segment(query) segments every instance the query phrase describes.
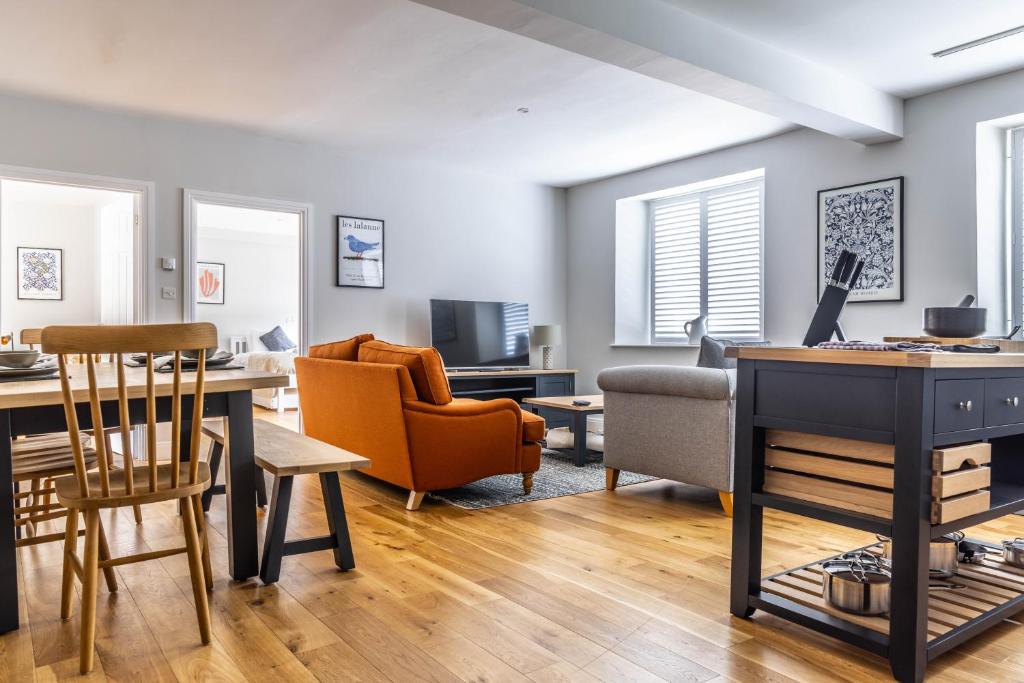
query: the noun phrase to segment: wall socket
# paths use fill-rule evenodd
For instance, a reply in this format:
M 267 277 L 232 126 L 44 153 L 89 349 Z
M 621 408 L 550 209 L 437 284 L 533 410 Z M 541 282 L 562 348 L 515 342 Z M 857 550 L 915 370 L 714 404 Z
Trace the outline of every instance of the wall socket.
M 162 287 L 161 294 L 162 298 L 166 300 L 172 300 L 176 299 L 176 288 L 172 287 Z

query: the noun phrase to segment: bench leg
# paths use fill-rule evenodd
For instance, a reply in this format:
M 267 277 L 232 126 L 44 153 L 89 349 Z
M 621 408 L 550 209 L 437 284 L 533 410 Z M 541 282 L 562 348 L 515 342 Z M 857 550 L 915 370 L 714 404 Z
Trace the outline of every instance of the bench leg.
M 335 545 L 333 551 L 336 565 L 342 570 L 346 571 L 354 568 L 354 558 L 347 524 L 338 472 L 326 472 L 319 475 L 322 492 L 330 534 L 334 537 Z
M 267 498 L 267 494 L 265 478 L 265 472 L 258 466 L 256 466 L 255 479 L 255 486 L 257 502 L 258 507 L 266 508 L 268 503 Z
M 259 574 L 261 581 L 265 584 L 274 583 L 279 580 L 282 560 L 284 553 L 287 523 L 289 512 L 293 480 L 293 476 L 276 476 L 274 482 L 272 496 L 270 504 L 264 550 Z
M 202 495 L 202 508 L 204 512 L 208 512 L 210 508 L 216 485 L 223 453 L 223 444 L 212 440 L 208 458 L 208 462 L 211 474 L 211 485 Z

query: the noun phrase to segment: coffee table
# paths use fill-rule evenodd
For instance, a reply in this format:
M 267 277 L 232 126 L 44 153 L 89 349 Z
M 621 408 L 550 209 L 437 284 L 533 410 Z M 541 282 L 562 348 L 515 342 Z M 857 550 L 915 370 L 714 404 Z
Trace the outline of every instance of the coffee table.
M 548 410 L 562 411 L 568 413 L 571 419 L 571 430 L 574 436 L 573 461 L 576 466 L 582 466 L 586 464 L 586 426 L 587 416 L 604 413 L 603 395 L 595 395 L 527 398 L 523 400 L 532 412 L 538 412 L 538 408 L 544 408 Z M 572 405 L 574 400 L 590 401 L 590 405 L 582 406 Z

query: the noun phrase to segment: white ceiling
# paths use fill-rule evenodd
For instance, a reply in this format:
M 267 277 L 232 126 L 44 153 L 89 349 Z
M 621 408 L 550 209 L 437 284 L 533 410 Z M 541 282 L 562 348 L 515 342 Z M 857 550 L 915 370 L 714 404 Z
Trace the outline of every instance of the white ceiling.
M 134 201 L 133 193 L 39 182 L 2 179 L 0 183 L 0 204 L 37 204 L 100 208 L 116 202 L 124 202 L 130 207 Z
M 321 141 L 361 153 L 415 157 L 556 185 L 576 183 L 778 133 L 789 123 L 405 0 L 346 0 L 214 2 L 202 1 L 67 2 L 63 0 L 0 0 L 0 89 L 113 108 L 231 124 L 298 139 Z M 522 105 L 531 108 L 525 117 L 515 111 Z
M 225 231 L 238 234 L 240 239 L 244 239 L 253 234 L 283 235 L 297 238 L 299 229 L 299 214 L 287 212 L 203 203 L 198 203 L 196 214 L 198 228 L 204 231 L 208 230 Z
M 794 127 L 790 122 L 406 0 L 244 0 L 158 0 L 70 2 L 63 0 L 0 0 L 0 91 L 35 95 L 107 108 L 227 124 L 298 140 L 323 142 L 357 153 L 420 159 L 555 185 L 570 185 L 776 134 Z M 849 0 L 840 3 L 817 0 L 665 0 L 804 57 L 826 63 L 880 89 L 903 94 L 919 92 L 1024 65 L 1024 35 L 940 61 L 929 56 L 933 50 L 1024 22 L 1024 3 L 1007 0 Z
M 1024 2 L 1016 0 L 831 0 L 665 0 L 694 14 L 810 60 L 835 69 L 893 95 L 909 97 L 1024 67 L 1024 33 L 946 57 L 933 58 L 934 52 L 1024 24 Z

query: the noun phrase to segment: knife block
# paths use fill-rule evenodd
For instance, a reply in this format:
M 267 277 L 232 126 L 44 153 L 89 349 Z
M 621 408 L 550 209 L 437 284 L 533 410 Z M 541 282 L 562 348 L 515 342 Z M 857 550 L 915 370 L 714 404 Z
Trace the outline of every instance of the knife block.
M 813 347 L 832 338 L 833 334 L 839 327 L 838 320 L 847 300 L 850 290 L 830 284 L 827 285 L 821 298 L 803 341 L 803 345 L 807 347 Z

